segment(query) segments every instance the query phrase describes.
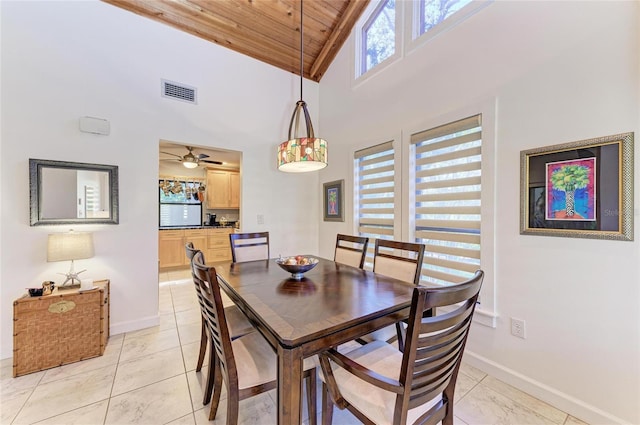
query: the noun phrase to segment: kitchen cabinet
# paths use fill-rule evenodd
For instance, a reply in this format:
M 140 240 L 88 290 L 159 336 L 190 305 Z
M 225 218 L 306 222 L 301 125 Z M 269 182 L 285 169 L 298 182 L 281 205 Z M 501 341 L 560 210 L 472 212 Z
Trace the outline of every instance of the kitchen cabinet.
M 206 204 L 208 209 L 218 209 L 222 208 L 235 209 L 239 208 L 240 190 L 240 180 L 239 173 L 235 171 L 209 169 L 207 171 Z
M 186 243 L 192 242 L 195 248 L 205 251 L 207 243 L 207 229 L 184 229 L 180 230 L 163 230 L 159 231 L 159 268 L 179 267 L 190 264 L 186 256 L 185 247 Z
M 207 246 L 206 251 L 203 251 L 207 262 L 229 261 L 232 259 L 230 245 L 229 234 L 233 232 L 233 228 L 217 228 L 213 229 L 208 229 Z
M 231 260 L 231 253 L 230 249 L 229 234 L 234 230 L 231 228 L 210 228 L 206 229 L 159 230 L 159 267 L 162 269 L 189 266 L 189 261 L 186 256 L 185 246 L 188 242 L 192 242 L 195 248 L 202 251 L 207 262 L 215 262 Z
M 159 267 L 162 268 L 183 266 L 185 263 L 186 255 L 184 246 L 185 230 L 163 230 L 159 232 Z

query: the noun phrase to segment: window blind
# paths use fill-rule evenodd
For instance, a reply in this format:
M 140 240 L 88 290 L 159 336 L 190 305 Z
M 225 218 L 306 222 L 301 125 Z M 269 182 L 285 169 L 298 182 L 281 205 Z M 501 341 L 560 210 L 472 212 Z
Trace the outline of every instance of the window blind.
M 481 149 L 482 145 L 481 130 L 481 114 L 411 135 L 411 142 L 415 165 L 415 240 L 426 245 L 421 281 L 426 284 L 447 285 L 459 283 L 471 277 L 480 266 L 481 252 L 480 236 L 481 232 Z
M 393 239 L 394 235 L 394 207 L 395 203 L 394 190 L 395 163 L 394 156 L 393 141 L 384 143 L 361 150 L 355 152 L 354 157 L 355 183 L 356 214 L 358 235 L 370 237 L 365 264 L 365 268 L 372 269 L 373 265 L 373 254 L 376 238 Z

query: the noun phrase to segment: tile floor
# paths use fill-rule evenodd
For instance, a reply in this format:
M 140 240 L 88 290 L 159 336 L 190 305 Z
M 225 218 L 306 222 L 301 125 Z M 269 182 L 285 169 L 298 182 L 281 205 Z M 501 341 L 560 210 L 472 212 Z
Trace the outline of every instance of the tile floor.
M 18 377 L 12 379 L 12 359 L 0 361 L 0 424 L 57 424 L 61 425 L 122 424 L 225 424 L 226 408 L 223 394 L 216 421 L 208 422 L 209 405 L 202 406 L 202 389 L 204 385 L 206 369 L 198 373 L 194 371 L 199 346 L 200 328 L 200 314 L 192 283 L 187 280 L 190 276 L 188 272 L 161 273 L 160 304 L 161 322 L 159 326 L 125 334 L 110 336 L 104 356 Z M 512 425 L 535 424 L 584 425 L 584 423 L 464 363 L 458 380 L 455 425 L 505 424 Z M 275 390 L 240 403 L 240 425 L 276 424 Z M 346 425 L 359 423 L 349 412 L 336 410 L 334 414 L 334 424 Z

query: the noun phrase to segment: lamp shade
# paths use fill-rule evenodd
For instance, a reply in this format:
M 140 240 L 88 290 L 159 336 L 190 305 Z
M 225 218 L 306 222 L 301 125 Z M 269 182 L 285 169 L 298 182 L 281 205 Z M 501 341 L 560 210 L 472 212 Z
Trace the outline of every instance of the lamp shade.
M 327 145 L 324 139 L 318 138 L 295 138 L 280 144 L 278 150 L 278 170 L 285 172 L 302 172 L 315 171 L 323 168 L 327 166 Z
M 90 258 L 94 256 L 93 238 L 92 233 L 84 232 L 75 232 L 71 231 L 67 233 L 50 234 L 48 237 L 47 261 L 50 262 L 74 260 Z

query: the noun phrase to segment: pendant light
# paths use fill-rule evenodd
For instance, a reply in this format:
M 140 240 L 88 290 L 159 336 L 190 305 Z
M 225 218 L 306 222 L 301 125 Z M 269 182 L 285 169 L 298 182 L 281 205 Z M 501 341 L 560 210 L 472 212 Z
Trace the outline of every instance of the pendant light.
M 303 89 L 303 75 L 304 71 L 303 54 L 303 0 L 301 0 L 300 9 L 300 99 L 296 104 L 290 123 L 288 136 L 288 140 L 279 145 L 278 150 L 277 162 L 279 170 L 285 172 L 306 172 L 319 170 L 327 166 L 327 144 L 325 140 L 315 137 L 313 128 L 307 107 L 302 97 Z M 306 126 L 306 137 L 301 137 L 298 135 L 301 118 L 303 119 Z

